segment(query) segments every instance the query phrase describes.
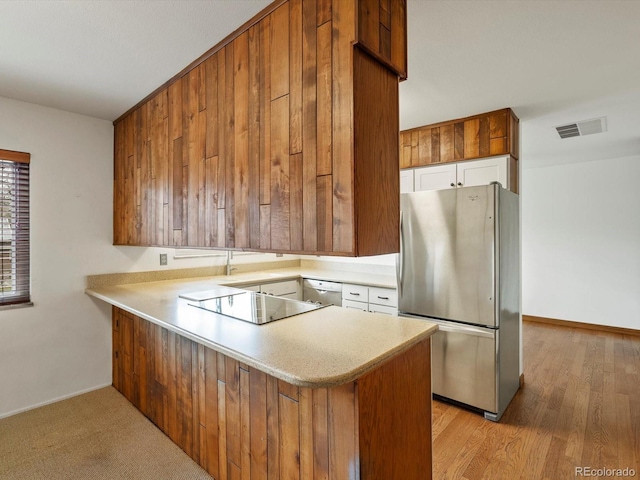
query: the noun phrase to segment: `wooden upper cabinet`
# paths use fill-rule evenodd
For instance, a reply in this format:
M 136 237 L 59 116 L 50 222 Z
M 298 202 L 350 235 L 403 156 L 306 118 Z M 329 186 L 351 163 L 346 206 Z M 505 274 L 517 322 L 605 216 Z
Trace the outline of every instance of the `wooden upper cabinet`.
M 406 0 L 357 0 L 358 6 L 358 17 L 357 44 L 366 51 L 395 72 L 403 80 L 407 78 L 407 51 Z
M 509 154 L 517 160 L 519 156 L 519 142 L 518 129 L 519 121 L 510 108 L 469 117 L 420 127 L 400 132 L 400 168 L 407 168 L 421 166 Z
M 406 24 L 404 1 L 378 1 L 379 21 L 390 27 L 390 48 L 384 47 L 382 56 L 367 48 L 354 48 L 362 20 L 362 0 L 278 0 L 159 89 L 115 121 L 114 169 L 114 243 L 120 245 L 184 246 L 262 251 L 355 256 L 398 252 L 399 244 L 398 72 L 383 58 L 388 52 L 391 64 L 406 53 L 406 40 L 397 45 L 394 25 Z

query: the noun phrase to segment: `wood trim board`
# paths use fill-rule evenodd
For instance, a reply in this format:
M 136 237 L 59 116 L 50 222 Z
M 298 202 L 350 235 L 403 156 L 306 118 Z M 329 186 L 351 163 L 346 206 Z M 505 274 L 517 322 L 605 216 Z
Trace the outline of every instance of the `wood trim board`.
M 640 336 L 640 330 L 612 326 L 591 324 L 587 323 L 550 318 L 526 315 L 522 316 L 523 321 L 527 321 L 574 328 L 581 328 L 591 330 L 627 335 Z

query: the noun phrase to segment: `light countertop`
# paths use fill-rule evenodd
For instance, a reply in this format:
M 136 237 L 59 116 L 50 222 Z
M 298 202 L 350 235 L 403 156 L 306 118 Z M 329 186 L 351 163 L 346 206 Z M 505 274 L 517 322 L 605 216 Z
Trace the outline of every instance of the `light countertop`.
M 88 288 L 85 293 L 125 310 L 292 384 L 305 387 L 328 387 L 352 381 L 436 332 L 437 326 L 431 322 L 353 310 L 332 306 L 263 325 L 256 325 L 192 307 L 177 295 L 206 290 L 218 285 L 238 286 L 304 277 L 348 283 L 357 283 L 383 287 L 396 287 L 386 278 L 349 272 L 313 271 L 300 268 L 290 268 L 223 276 L 192 278 Z

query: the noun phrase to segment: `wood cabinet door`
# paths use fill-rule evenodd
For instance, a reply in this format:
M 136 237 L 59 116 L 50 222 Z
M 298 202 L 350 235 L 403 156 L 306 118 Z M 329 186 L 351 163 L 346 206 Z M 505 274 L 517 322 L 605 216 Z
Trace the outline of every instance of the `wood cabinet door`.
M 456 187 L 456 164 L 452 163 L 450 164 L 446 164 L 434 166 L 418 168 L 414 171 L 415 178 L 414 181 L 414 191 L 419 192 L 417 191 L 436 190 Z
M 487 159 L 464 162 L 457 164 L 457 186 L 470 186 L 487 185 L 495 181 L 499 181 L 503 188 L 509 189 L 509 155 Z

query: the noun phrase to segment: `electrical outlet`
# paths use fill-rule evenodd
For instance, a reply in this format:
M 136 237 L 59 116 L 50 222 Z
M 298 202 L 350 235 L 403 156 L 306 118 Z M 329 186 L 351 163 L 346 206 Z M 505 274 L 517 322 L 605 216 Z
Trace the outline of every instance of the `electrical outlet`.
M 160 254 L 160 265 L 162 266 L 167 265 L 167 254 Z

